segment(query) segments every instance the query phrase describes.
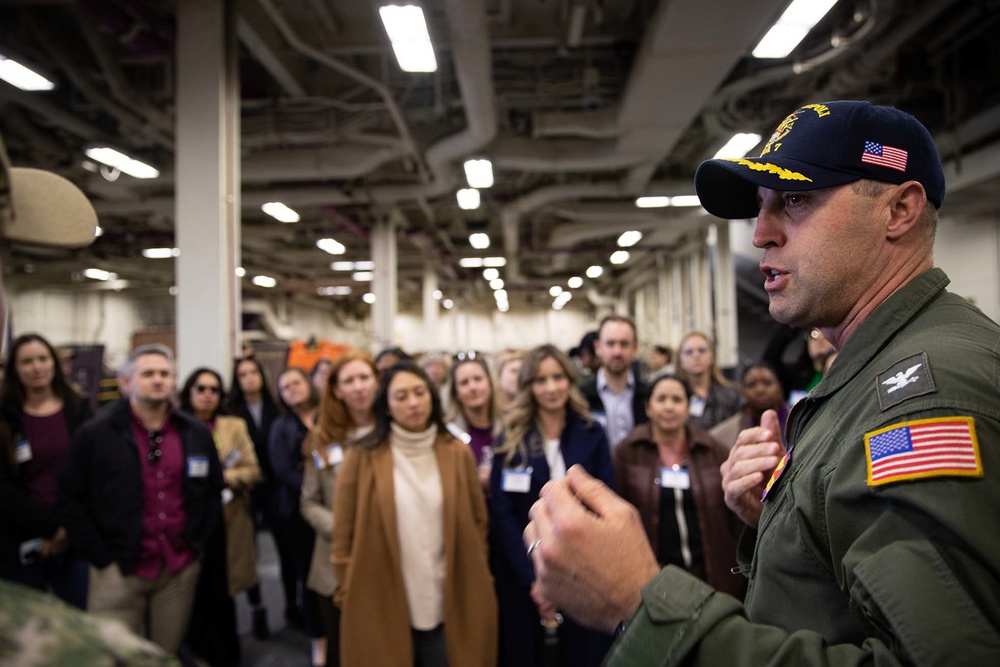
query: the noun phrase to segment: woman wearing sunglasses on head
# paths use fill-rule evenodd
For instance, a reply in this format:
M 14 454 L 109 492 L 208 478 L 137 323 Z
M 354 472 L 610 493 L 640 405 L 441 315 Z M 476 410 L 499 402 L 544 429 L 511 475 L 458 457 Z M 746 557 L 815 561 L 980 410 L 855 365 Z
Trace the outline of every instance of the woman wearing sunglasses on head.
M 479 480 L 484 489 L 489 489 L 489 478 L 492 465 L 494 442 L 503 427 L 498 400 L 492 375 L 484 357 L 475 351 L 456 353 L 451 367 L 449 387 L 450 403 L 448 430 L 471 448 L 479 471 Z
M 331 564 L 331 541 L 335 512 L 333 495 L 338 471 L 348 444 L 371 431 L 374 422 L 373 407 L 378 380 L 378 372 L 371 357 L 360 351 L 350 350 L 343 353 L 332 362 L 320 403 L 316 427 L 305 440 L 303 452 L 306 458 L 300 504 L 302 515 L 317 533 L 306 586 L 318 595 L 318 607 L 326 638 L 326 653 L 325 664 L 329 667 L 340 665 L 340 614 L 331 599 L 338 585 Z
M 0 524 L 0 576 L 53 594 L 82 609 L 86 607 L 88 588 L 88 563 L 74 555 L 56 507 L 57 480 L 75 431 L 90 415 L 90 407 L 65 378 L 52 345 L 38 334 L 26 334 L 15 339 L 9 352 L 0 403 L 0 496 L 6 516 Z
M 348 448 L 338 473 L 334 504 L 336 516 L 333 532 L 332 560 L 339 587 L 335 599 L 341 609 L 341 660 L 344 665 L 377 665 L 381 667 L 492 667 L 496 661 L 496 606 L 487 556 L 487 513 L 470 449 L 447 432 L 441 414 L 440 399 L 425 372 L 413 362 L 400 362 L 385 370 L 374 405 L 375 425 L 372 432 Z
M 222 496 L 224 525 L 208 540 L 189 630 L 189 641 L 200 656 L 212 664 L 233 663 L 239 661 L 239 644 L 236 634 L 235 608 L 232 600 L 238 593 L 256 588 L 259 595 L 253 523 L 250 514 L 250 491 L 260 478 L 260 470 L 246 422 L 242 418 L 220 414 L 225 398 L 220 373 L 205 367 L 190 372 L 180 392 L 181 410 L 194 415 L 212 430 L 225 484 Z
M 586 629 L 567 618 L 559 625 L 557 611 L 536 590 L 534 569 L 522 542 L 522 534 L 528 522 L 528 512 L 546 481 L 563 477 L 571 466 L 578 464 L 613 489 L 614 476 L 608 442 L 603 428 L 590 415 L 587 402 L 577 387 L 577 372 L 572 362 L 563 352 L 551 345 L 542 345 L 525 355 L 518 381 L 518 392 L 505 417 L 505 430 L 494 452 L 490 496 L 491 524 L 496 552 L 493 559 L 501 622 L 500 665 L 530 667 L 541 663 L 542 646 L 558 639 L 558 663 L 565 667 L 598 666 L 611 645 L 611 636 Z M 543 622 L 549 635 L 543 638 Z

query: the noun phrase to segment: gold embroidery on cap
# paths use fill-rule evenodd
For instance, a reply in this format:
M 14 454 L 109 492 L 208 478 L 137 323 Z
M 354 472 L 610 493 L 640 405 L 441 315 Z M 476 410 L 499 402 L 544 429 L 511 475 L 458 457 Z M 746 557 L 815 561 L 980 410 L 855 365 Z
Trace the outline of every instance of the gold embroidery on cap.
M 758 163 L 742 158 L 722 158 L 728 161 L 735 162 L 756 171 L 768 172 L 777 176 L 782 180 L 791 180 L 812 182 L 812 179 L 807 177 L 800 173 L 785 169 L 770 163 Z

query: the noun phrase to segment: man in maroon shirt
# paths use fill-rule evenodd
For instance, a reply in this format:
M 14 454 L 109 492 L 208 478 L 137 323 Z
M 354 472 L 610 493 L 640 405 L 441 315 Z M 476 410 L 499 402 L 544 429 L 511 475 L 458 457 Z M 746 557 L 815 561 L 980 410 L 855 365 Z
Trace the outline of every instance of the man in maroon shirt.
M 199 554 L 213 523 L 220 519 L 223 479 L 211 432 L 198 420 L 173 410 L 170 400 L 176 383 L 172 351 L 162 345 L 140 346 L 131 354 L 122 372 L 127 396 L 85 424 L 74 439 L 60 483 L 60 499 L 70 537 L 92 565 L 88 610 L 120 620 L 139 633 L 144 627 L 149 638 L 170 652 L 176 651 L 186 631 L 199 570 Z

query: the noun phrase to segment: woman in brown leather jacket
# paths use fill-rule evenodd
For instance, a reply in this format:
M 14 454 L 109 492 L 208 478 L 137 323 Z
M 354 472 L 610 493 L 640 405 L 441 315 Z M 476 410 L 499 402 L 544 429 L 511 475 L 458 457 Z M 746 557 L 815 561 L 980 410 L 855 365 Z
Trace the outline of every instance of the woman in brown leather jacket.
M 743 599 L 746 589 L 746 578 L 731 571 L 736 565 L 737 541 L 742 525 L 737 517 L 724 504 L 719 467 L 727 458 L 728 450 L 706 433 L 688 424 L 688 408 L 692 390 L 683 379 L 670 374 L 659 376 L 651 384 L 646 405 L 649 422 L 638 427 L 615 448 L 613 459 L 618 493 L 639 510 L 648 537 L 661 565 L 673 564 L 697 575 L 719 590 Z

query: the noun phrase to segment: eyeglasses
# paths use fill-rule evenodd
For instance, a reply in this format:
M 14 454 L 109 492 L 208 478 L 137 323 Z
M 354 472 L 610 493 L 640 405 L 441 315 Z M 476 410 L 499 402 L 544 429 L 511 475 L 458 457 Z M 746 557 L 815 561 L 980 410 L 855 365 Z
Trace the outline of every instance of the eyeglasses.
M 162 451 L 161 446 L 163 439 L 162 434 L 158 431 L 153 430 L 148 432 L 149 442 L 148 460 L 151 465 L 155 465 L 159 461 L 162 456 Z
M 202 393 L 209 392 L 213 394 L 219 394 L 220 390 L 219 386 L 211 385 L 202 385 L 198 384 L 193 387 L 197 393 Z
M 483 358 L 481 354 L 474 350 L 467 351 L 461 352 L 456 353 L 453 357 L 453 362 L 461 362 L 474 360 Z

